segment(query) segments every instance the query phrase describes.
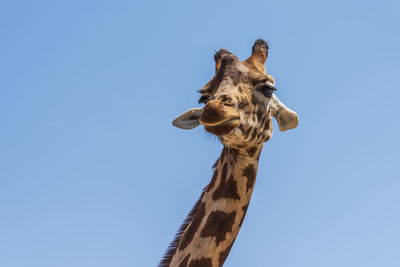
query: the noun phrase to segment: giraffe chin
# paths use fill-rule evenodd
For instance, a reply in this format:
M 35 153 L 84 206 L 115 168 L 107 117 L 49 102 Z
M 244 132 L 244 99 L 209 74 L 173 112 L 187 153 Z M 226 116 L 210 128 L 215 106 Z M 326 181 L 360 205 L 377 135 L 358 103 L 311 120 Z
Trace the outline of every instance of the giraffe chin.
M 205 130 L 209 132 L 218 136 L 220 136 L 224 135 L 228 133 L 240 125 L 240 119 L 236 117 L 223 121 L 223 122 L 216 125 L 210 125 L 202 124 L 205 126 Z

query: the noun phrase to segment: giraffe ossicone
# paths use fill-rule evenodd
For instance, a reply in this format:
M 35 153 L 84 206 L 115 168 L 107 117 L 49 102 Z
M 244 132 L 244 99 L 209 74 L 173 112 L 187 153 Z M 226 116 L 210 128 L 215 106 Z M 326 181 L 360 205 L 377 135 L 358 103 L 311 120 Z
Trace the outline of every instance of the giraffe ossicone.
M 275 81 L 273 77 L 267 74 L 264 64 L 268 56 L 268 44 L 260 39 L 255 41 L 252 50 L 252 54 L 248 59 L 241 61 L 232 53 L 224 49 L 219 50 L 214 56 L 216 67 L 216 75 L 200 90 L 201 96 L 199 102 L 206 105 L 202 108 L 194 108 L 182 114 L 173 121 L 174 126 L 184 129 L 192 129 L 200 125 L 204 126 L 205 130 L 218 136 L 224 147 L 220 157 L 216 163 L 213 177 L 202 193 L 200 198 L 182 225 L 159 266 L 182 267 L 219 267 L 223 265 L 230 251 L 242 225 L 250 200 L 255 183 L 259 158 L 264 143 L 272 137 L 272 117 L 276 118 L 280 131 L 284 131 L 298 127 L 298 117 L 296 113 L 285 106 L 275 94 Z

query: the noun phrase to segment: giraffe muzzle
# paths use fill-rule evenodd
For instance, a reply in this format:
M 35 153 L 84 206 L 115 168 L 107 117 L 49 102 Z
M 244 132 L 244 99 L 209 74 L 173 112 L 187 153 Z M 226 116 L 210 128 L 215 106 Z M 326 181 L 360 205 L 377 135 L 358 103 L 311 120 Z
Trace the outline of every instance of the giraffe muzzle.
M 240 118 L 238 117 L 231 117 L 221 122 L 208 124 L 206 123 L 201 123 L 205 126 L 205 130 L 218 136 L 220 136 L 224 135 L 228 133 L 240 125 Z

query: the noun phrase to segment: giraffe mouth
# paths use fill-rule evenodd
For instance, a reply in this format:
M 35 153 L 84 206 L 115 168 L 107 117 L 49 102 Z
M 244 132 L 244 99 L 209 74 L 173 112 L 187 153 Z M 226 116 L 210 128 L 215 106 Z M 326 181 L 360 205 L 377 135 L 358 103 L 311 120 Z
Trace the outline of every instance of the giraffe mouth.
M 205 126 L 205 130 L 218 136 L 220 136 L 228 133 L 235 128 L 239 126 L 240 122 L 240 118 L 238 117 L 231 117 L 233 118 L 229 118 L 221 122 L 213 123 L 201 123 Z

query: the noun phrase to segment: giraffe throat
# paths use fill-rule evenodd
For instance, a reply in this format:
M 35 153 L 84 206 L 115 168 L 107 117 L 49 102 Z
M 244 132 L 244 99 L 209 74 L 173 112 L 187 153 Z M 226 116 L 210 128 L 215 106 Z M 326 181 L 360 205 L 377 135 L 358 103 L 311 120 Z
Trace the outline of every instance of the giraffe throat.
M 159 267 L 194 267 L 198 266 L 205 267 L 219 267 L 223 265 L 230 251 L 242 225 L 250 201 L 256 178 L 259 157 L 262 149 L 262 145 L 240 150 L 225 147 L 222 151 L 220 158 L 217 160 L 213 177 L 202 193 L 200 198 L 188 216 L 178 232 L 176 238 L 171 244 L 164 258 L 160 263 Z

